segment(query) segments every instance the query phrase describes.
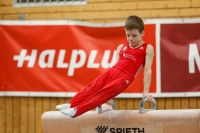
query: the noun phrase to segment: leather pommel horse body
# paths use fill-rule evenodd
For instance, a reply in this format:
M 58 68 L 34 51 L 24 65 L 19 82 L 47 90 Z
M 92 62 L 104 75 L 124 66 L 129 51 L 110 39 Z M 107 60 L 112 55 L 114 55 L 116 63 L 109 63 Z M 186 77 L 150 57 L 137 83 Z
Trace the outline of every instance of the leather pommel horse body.
M 46 112 L 42 115 L 41 120 L 42 118 L 43 133 L 200 133 L 200 109 L 192 109 L 188 110 L 158 110 L 148 111 L 144 113 L 139 113 L 138 110 L 119 110 L 105 111 L 99 114 L 95 111 L 90 111 L 78 117 L 74 118 L 69 117 L 62 114 L 58 111 L 52 111 Z
M 140 114 L 135 110 L 114 110 L 112 111 L 108 111 L 101 114 L 97 114 L 96 111 L 90 111 L 76 118 L 69 117 L 62 114 L 58 111 L 53 111 L 45 112 L 42 116 L 43 133 L 97 133 L 101 130 L 106 132 L 103 133 L 200 133 L 200 110 L 157 110 L 151 111 L 141 114 Z

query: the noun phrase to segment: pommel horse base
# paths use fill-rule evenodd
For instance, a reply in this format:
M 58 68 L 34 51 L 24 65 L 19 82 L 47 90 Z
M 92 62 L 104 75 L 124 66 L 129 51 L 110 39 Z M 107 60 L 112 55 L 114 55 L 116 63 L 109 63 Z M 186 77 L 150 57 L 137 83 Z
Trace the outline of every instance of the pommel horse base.
M 52 111 L 46 112 L 42 115 L 41 120 L 42 118 L 43 133 L 200 133 L 200 109 L 191 109 L 189 110 L 156 110 L 148 111 L 144 113 L 139 113 L 138 110 L 118 110 L 104 111 L 98 114 L 97 111 L 90 111 L 76 118 L 72 118 L 64 115 L 58 111 Z

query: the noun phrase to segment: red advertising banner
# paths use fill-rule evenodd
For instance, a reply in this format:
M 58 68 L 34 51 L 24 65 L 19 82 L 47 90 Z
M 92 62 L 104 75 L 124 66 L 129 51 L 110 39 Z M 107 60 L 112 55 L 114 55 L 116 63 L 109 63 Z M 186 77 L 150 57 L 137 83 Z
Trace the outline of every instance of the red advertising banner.
M 0 92 L 66 92 L 76 92 L 84 87 L 94 79 L 108 69 L 115 63 L 116 49 L 119 44 L 126 43 L 126 39 L 124 30 L 123 23 L 115 25 L 109 26 L 96 25 L 90 26 L 82 24 L 37 24 L 22 24 L 4 24 L 0 25 L 0 59 L 1 63 L 0 68 L 0 85 L 1 87 Z M 142 93 L 143 89 L 143 72 L 141 72 L 130 86 L 124 93 Z M 144 40 L 153 45 L 156 52 L 155 24 L 145 24 L 145 33 Z M 153 74 L 150 92 L 155 93 L 156 91 L 156 57 L 153 64 Z
M 71 21 L 0 21 L 0 96 L 66 96 L 71 97 L 80 90 L 101 74 L 110 68 L 115 62 L 117 46 L 127 42 L 124 30 L 124 22 L 114 23 L 106 23 L 99 24 Z M 144 20 L 145 24 L 145 35 L 143 39 L 148 43 L 152 44 L 155 50 L 155 56 L 152 69 L 152 79 L 150 91 L 154 97 L 173 97 L 200 96 L 200 18 L 192 19 L 160 19 Z M 141 97 L 143 89 L 143 71 L 141 71 L 127 90 L 116 97 Z
M 161 62 L 161 92 L 200 92 L 200 23 L 188 23 L 186 24 L 161 24 L 160 44 Z

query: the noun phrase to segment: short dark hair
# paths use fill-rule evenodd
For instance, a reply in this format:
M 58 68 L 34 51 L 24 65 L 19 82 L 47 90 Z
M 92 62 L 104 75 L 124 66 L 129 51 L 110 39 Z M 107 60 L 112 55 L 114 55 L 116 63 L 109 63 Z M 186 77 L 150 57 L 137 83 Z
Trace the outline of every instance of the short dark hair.
M 140 33 L 144 30 L 144 24 L 143 20 L 139 17 L 134 15 L 130 16 L 129 16 L 126 21 L 125 23 L 125 27 L 123 27 L 127 30 L 129 30 L 138 29 Z

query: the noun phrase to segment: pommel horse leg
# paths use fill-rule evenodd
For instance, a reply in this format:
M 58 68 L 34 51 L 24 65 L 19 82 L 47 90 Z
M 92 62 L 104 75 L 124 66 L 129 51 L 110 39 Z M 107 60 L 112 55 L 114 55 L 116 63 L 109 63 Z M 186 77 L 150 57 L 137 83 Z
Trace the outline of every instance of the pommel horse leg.
M 162 110 L 144 111 L 143 109 L 142 113 L 138 110 L 122 110 L 102 111 L 104 112 L 99 114 L 95 111 L 89 111 L 78 117 L 72 118 L 62 114 L 58 111 L 52 111 L 46 112 L 42 115 L 41 120 L 42 118 L 43 133 L 97 133 L 101 131 L 105 133 L 200 133 L 200 109 L 176 110 Z M 143 99 L 140 104 L 142 104 L 146 101 Z M 153 105 L 153 109 L 156 104 L 152 101 Z

